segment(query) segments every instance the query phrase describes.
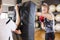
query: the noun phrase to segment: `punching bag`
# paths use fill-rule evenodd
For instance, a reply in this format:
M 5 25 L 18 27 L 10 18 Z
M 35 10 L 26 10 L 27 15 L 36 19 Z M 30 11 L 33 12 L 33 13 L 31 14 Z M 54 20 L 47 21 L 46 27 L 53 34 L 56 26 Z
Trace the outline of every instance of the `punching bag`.
M 33 2 L 29 1 L 28 2 L 24 2 L 22 6 L 21 13 L 21 18 L 22 28 L 21 26 L 22 34 L 22 40 L 34 40 L 34 31 L 35 19 L 36 7 L 36 6 Z

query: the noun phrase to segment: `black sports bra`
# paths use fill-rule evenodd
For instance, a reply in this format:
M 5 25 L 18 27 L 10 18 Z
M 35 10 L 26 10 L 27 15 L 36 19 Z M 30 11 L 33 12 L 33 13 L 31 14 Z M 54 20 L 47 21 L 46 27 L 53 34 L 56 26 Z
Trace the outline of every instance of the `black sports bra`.
M 53 25 L 53 20 L 50 20 L 46 18 L 45 17 L 44 22 L 46 27 L 49 27 L 50 26 L 51 28 Z M 49 25 L 49 26 L 48 26 L 48 25 Z

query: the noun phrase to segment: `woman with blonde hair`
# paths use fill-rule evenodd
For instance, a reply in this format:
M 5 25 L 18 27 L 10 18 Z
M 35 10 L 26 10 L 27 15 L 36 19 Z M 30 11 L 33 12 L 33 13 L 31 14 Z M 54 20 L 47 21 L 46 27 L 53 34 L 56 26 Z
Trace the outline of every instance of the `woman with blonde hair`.
M 49 6 L 45 3 L 43 3 L 41 7 L 41 9 L 42 11 L 40 16 L 39 19 L 40 20 L 42 29 L 46 30 L 45 31 L 45 40 L 54 40 L 55 37 L 54 32 L 54 27 L 53 29 L 54 25 L 54 15 L 51 13 L 49 13 Z

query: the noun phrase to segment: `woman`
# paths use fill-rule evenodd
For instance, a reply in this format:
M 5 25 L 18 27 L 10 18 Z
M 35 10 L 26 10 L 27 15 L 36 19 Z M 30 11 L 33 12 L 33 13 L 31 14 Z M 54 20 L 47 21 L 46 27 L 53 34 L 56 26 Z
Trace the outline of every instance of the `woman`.
M 16 20 L 15 18 L 16 21 L 15 22 L 17 26 L 18 27 L 13 33 L 13 36 L 14 40 L 22 40 L 22 39 L 20 35 L 21 33 L 20 29 L 17 29 L 20 28 L 20 17 L 18 8 L 18 4 L 17 3 L 15 7 L 15 11 L 16 15 L 15 13 L 16 17 L 15 16 Z
M 5 16 L 9 16 L 5 14 L 7 13 L 2 13 L 2 0 L 0 0 L 0 40 L 13 40 L 12 33 L 11 31 L 15 31 L 17 27 L 15 23 L 11 20 L 9 20 L 9 18 Z
M 41 13 L 39 19 L 41 23 L 42 29 L 45 29 L 45 40 L 54 40 L 55 35 L 54 34 L 54 29 L 53 28 L 54 24 L 54 20 L 53 16 L 54 18 L 53 14 L 49 13 L 49 8 L 47 4 L 45 3 L 43 3 L 41 7 L 42 12 Z
M 16 15 L 16 25 L 19 26 L 20 22 L 20 18 L 18 10 L 18 3 L 15 7 Z M 21 31 L 20 30 L 16 30 L 15 33 L 20 34 L 21 34 Z

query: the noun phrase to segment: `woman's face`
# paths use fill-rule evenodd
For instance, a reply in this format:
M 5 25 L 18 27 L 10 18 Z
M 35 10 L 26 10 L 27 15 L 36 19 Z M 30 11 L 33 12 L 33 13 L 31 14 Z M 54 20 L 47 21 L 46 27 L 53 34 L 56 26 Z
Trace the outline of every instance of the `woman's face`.
M 46 6 L 42 6 L 42 13 L 47 13 L 48 12 L 48 8 Z

